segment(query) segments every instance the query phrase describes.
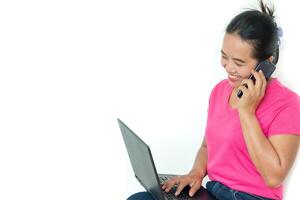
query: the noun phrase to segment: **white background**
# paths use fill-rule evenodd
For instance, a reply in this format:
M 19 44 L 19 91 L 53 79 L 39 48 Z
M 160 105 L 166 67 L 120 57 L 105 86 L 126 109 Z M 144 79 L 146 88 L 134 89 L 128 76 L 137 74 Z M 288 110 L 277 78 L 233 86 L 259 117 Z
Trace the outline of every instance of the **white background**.
M 122 120 L 150 145 L 159 173 L 184 173 L 189 171 L 204 134 L 209 93 L 215 84 L 227 76 L 220 64 L 220 50 L 225 28 L 230 19 L 246 7 L 256 7 L 257 2 L 232 0 L 222 1 L 181 1 L 175 0 L 129 1 L 78 1 L 57 0 L 49 1 L 11 1 L 0 2 L 0 195 L 0 199 L 125 199 L 131 194 L 143 190 L 134 177 L 117 123 L 117 117 Z M 298 6 L 295 1 L 275 1 L 279 24 L 284 30 L 280 61 L 275 75 L 289 88 L 300 94 L 299 65 L 299 30 L 297 26 L 299 17 Z M 293 200 L 299 197 L 299 170 L 293 170 L 287 182 L 286 200 Z M 299 160 L 293 169 L 299 168 Z

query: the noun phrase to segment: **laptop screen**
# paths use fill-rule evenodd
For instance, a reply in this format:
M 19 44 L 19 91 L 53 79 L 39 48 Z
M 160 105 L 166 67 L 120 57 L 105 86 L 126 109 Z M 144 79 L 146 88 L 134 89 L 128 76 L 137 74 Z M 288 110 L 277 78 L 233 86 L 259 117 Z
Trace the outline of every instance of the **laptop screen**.
M 126 147 L 130 160 L 135 175 L 139 182 L 143 185 L 145 189 L 151 193 L 155 198 L 164 199 L 162 192 L 161 187 L 158 180 L 157 174 L 151 153 L 150 149 L 147 144 L 146 144 L 132 131 L 120 120 L 118 119 L 119 124 L 121 131 Z

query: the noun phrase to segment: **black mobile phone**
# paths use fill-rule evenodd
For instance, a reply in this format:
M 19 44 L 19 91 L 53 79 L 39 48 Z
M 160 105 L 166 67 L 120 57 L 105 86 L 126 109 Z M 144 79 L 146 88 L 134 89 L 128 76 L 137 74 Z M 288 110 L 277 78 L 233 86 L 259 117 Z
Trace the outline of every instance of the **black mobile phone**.
M 256 70 L 257 72 L 261 70 L 262 70 L 263 73 L 266 79 L 266 80 L 270 80 L 269 79 L 274 71 L 275 71 L 276 67 L 274 64 L 267 60 L 266 60 L 259 62 L 255 68 L 255 72 Z M 249 79 L 251 79 L 254 83 L 255 85 L 255 78 L 253 74 L 252 73 L 249 77 Z M 237 94 L 238 97 L 241 98 L 243 94 L 243 93 L 240 89 Z M 248 86 L 246 85 L 245 85 L 246 87 Z

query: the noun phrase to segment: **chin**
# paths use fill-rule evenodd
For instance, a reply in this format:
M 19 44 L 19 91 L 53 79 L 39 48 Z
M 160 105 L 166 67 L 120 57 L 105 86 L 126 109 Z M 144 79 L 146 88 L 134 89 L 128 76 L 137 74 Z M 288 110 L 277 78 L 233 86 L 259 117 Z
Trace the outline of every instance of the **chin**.
M 228 81 L 230 86 L 234 88 L 236 88 L 240 86 L 241 81 L 240 80 L 236 81 L 234 81 L 229 78 Z

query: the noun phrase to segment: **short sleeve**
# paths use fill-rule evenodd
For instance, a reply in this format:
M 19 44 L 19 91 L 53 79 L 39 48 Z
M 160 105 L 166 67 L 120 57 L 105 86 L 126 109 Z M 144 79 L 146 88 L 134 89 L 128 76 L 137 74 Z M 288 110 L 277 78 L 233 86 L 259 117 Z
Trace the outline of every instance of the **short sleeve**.
M 296 94 L 296 98 L 294 98 L 292 102 L 291 102 L 279 111 L 276 115 L 271 123 L 269 128 L 268 135 L 269 137 L 273 135 L 282 134 L 287 134 L 300 135 L 300 100 L 298 96 Z

